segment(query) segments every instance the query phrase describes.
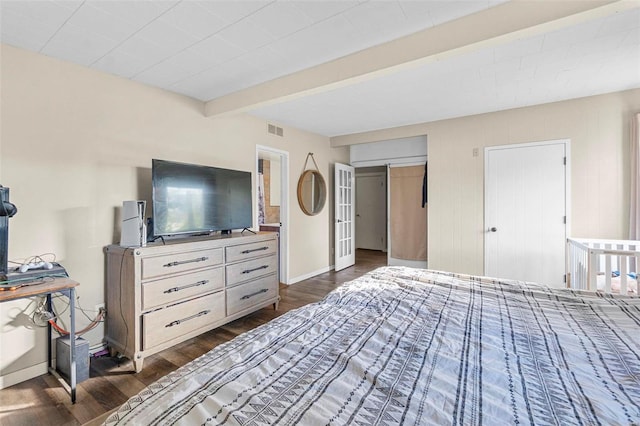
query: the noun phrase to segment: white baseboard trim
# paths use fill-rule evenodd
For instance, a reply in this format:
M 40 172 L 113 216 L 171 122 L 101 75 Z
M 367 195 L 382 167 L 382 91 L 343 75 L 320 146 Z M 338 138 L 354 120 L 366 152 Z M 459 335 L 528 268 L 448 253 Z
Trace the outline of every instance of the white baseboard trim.
M 46 361 L 36 365 L 19 370 L 15 372 L 0 376 L 0 389 L 6 388 L 33 378 L 48 373 L 47 363 Z
M 330 265 L 330 266 L 314 271 L 310 273 L 306 274 L 293 278 L 289 280 L 288 285 L 294 284 L 296 283 L 313 277 L 330 271 L 334 269 L 334 265 Z

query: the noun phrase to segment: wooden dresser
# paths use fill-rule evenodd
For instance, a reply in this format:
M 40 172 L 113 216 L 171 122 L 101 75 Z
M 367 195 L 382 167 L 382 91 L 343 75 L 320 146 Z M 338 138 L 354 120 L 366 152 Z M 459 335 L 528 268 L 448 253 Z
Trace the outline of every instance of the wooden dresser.
M 146 357 L 271 304 L 277 309 L 279 299 L 278 266 L 278 234 L 269 232 L 245 235 L 235 234 L 213 237 L 193 238 L 154 243 L 144 247 L 125 248 L 115 245 L 107 246 L 107 286 L 106 290 L 107 330 L 106 339 L 112 353 L 118 353 L 133 360 L 136 372 L 141 371 Z

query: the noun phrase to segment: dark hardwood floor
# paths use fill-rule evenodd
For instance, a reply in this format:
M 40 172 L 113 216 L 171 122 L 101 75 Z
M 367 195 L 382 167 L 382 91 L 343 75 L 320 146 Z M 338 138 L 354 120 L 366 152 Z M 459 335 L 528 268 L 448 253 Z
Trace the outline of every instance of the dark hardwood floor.
M 203 334 L 145 359 L 143 371 L 135 374 L 130 361 L 108 357 L 92 358 L 90 364 L 90 378 L 78 385 L 76 404 L 71 404 L 69 396 L 53 376 L 43 375 L 0 391 L 0 424 L 4 426 L 25 425 L 79 425 L 97 420 L 158 379 L 219 345 L 288 311 L 320 300 L 329 292 L 342 284 L 386 263 L 386 253 L 358 249 L 356 253 L 356 265 L 338 272 L 328 272 L 290 286 L 280 285 L 281 300 L 278 312 L 268 307 L 216 329 Z

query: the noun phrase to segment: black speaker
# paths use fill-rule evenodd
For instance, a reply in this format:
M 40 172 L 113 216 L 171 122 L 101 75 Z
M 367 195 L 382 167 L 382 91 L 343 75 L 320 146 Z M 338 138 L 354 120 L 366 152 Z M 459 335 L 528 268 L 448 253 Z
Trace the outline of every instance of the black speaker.
M 8 269 L 8 219 L 17 213 L 17 209 L 15 205 L 9 202 L 9 188 L 0 185 L 0 280 L 6 280 Z

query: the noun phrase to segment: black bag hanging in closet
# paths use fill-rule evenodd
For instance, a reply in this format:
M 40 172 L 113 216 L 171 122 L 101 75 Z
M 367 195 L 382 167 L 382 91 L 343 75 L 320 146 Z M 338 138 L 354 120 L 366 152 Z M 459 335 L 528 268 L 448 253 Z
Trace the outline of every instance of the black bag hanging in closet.
M 424 208 L 427 203 L 427 166 L 428 162 L 425 162 L 425 170 L 423 179 L 422 194 L 422 208 Z

